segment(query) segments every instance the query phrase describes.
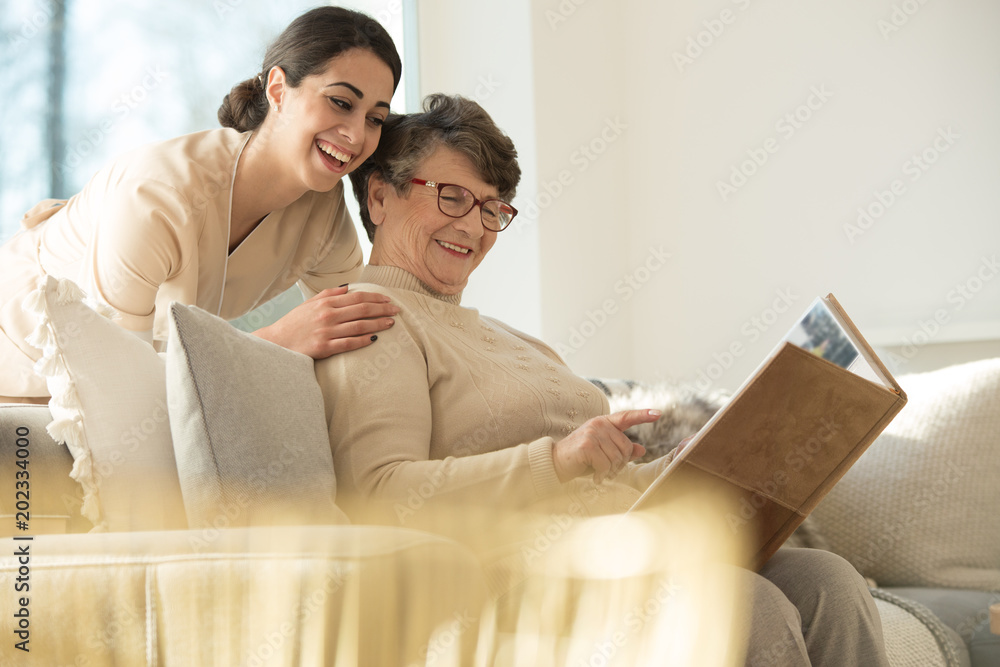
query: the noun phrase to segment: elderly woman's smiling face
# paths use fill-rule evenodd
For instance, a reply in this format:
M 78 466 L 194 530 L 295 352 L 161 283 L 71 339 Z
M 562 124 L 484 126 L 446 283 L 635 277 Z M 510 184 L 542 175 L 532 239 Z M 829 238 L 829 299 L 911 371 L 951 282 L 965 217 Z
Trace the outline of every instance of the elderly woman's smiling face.
M 461 218 L 453 218 L 443 213 L 438 206 L 438 189 L 412 184 L 404 197 L 375 176 L 369 184 L 369 211 L 376 230 L 369 264 L 402 268 L 415 276 L 431 289 L 445 295 L 457 294 L 465 288 L 469 276 L 493 246 L 497 233 L 483 227 L 479 205 L 474 207 Z M 415 178 L 464 186 L 479 200 L 498 197 L 496 188 L 484 182 L 470 160 L 461 153 L 442 145 L 427 157 L 414 174 Z

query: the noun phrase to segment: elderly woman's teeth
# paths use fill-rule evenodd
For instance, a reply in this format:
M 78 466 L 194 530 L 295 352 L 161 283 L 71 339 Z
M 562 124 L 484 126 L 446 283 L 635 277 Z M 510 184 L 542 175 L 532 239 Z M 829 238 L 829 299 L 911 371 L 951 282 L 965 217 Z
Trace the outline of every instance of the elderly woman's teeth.
M 448 249 L 459 252 L 463 254 L 467 254 L 470 250 L 456 245 L 438 240 L 438 244 Z

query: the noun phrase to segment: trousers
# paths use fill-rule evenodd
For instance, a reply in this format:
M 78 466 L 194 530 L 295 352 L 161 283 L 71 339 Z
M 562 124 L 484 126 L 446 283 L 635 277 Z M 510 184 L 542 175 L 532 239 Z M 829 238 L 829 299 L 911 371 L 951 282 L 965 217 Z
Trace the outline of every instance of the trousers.
M 765 667 L 830 666 L 889 667 L 879 614 L 864 579 L 846 560 L 829 552 L 812 549 L 784 548 L 779 550 L 757 574 L 746 571 L 738 577 L 750 610 L 746 667 Z

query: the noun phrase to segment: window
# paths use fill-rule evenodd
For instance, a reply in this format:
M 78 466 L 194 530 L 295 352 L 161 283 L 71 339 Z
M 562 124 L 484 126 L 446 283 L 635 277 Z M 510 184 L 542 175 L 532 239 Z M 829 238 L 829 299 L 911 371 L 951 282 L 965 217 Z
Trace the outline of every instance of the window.
M 0 106 L 0 242 L 17 232 L 22 214 L 41 199 L 69 197 L 83 187 L 92 174 L 117 155 L 144 144 L 218 126 L 216 111 L 230 87 L 257 74 L 266 47 L 294 17 L 319 4 L 314 0 L 211 0 L 177 0 L 170 2 L 107 0 L 35 0 L 5 4 L 6 11 L 0 14 L 0 35 L 7 49 L 0 62 L 6 102 Z M 400 54 L 404 56 L 403 13 L 413 10 L 411 0 L 363 0 L 343 4 L 375 16 L 391 33 Z M 392 103 L 395 111 L 405 111 L 406 80 L 402 81 Z

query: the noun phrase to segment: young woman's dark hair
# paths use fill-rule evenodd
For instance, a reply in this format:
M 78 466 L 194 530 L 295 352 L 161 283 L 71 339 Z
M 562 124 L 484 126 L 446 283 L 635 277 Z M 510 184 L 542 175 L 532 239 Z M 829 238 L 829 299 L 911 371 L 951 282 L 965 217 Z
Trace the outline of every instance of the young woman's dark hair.
M 401 61 L 391 37 L 375 19 L 362 13 L 339 7 L 326 6 L 311 10 L 295 19 L 267 49 L 260 74 L 238 84 L 226 95 L 217 114 L 221 125 L 242 132 L 257 129 L 266 117 L 269 107 L 264 85 L 273 66 L 281 67 L 290 86 L 298 87 L 304 78 L 322 71 L 331 59 L 353 48 L 367 49 L 387 64 L 393 75 L 395 90 L 401 78 Z

